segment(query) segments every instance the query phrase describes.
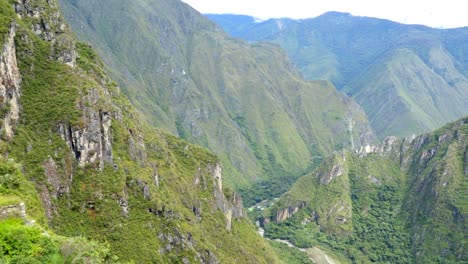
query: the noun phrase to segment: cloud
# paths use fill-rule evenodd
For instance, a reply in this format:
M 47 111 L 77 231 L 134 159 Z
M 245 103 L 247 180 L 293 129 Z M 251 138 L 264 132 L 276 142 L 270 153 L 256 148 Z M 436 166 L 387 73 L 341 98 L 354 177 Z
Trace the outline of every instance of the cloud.
M 368 16 L 388 19 L 403 23 L 428 25 L 434 27 L 443 27 L 448 28 L 468 26 L 468 21 L 465 14 L 462 1 L 458 0 L 395 0 L 391 1 L 387 0 L 273 0 L 182 0 L 203 13 L 225 13 L 250 15 L 262 19 L 266 19 L 275 17 L 306 18 L 315 17 L 329 11 L 334 11 L 347 12 L 359 16 Z

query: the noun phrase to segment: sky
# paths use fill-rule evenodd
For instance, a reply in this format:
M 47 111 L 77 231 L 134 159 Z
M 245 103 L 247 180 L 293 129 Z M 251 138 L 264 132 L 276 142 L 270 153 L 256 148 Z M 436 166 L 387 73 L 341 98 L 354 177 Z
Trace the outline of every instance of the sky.
M 367 16 L 388 19 L 402 23 L 409 24 L 420 24 L 432 27 L 454 28 L 468 26 L 467 6 L 468 0 L 182 0 L 200 12 L 206 14 L 241 14 L 253 16 L 262 19 L 285 17 L 292 18 L 309 18 L 318 16 L 328 11 L 334 11 L 347 12 L 357 16 Z

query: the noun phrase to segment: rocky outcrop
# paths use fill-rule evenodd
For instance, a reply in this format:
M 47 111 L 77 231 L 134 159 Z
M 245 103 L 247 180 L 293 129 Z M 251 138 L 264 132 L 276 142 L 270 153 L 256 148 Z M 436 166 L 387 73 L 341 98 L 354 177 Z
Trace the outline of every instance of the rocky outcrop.
M 60 12 L 58 2 L 49 0 L 45 1 L 22 0 L 15 2 L 14 7 L 15 11 L 19 18 L 27 17 L 31 22 L 31 30 L 38 36 L 47 41 L 51 42 L 51 51 L 50 55 L 51 59 L 59 61 L 71 67 L 75 67 L 77 55 L 74 38 L 69 34 L 69 30 Z
M 210 166 L 209 170 L 212 176 L 213 184 L 213 190 L 215 201 L 215 208 L 222 211 L 225 215 L 226 219 L 226 229 L 230 231 L 232 227 L 232 219 L 238 219 L 245 218 L 246 216 L 241 196 L 235 193 L 230 193 L 227 198 L 223 191 L 222 182 L 222 167 L 218 164 L 213 165 L 215 166 Z
M 118 198 L 118 203 L 121 208 L 122 212 L 122 215 L 126 218 L 128 218 L 130 212 L 130 208 L 128 203 L 128 199 L 126 195 L 125 195 Z
M 320 183 L 326 185 L 330 184 L 330 182 L 334 179 L 343 175 L 345 170 L 344 169 L 344 165 L 342 161 L 337 161 L 339 162 L 334 163 L 331 169 L 332 170 L 330 170 L 326 172 L 319 172 L 316 176 L 320 179 Z
M 359 155 L 360 157 L 364 157 L 370 154 L 376 154 L 387 155 L 395 151 L 400 151 L 399 147 L 401 142 L 397 137 L 391 137 L 386 137 L 380 145 L 365 145 L 360 147 L 359 149 L 355 150 L 355 153 Z
M 202 264 L 218 264 L 220 263 L 216 256 L 213 252 L 209 251 L 205 251 L 204 254 L 197 254 L 196 259 Z
M 58 129 L 61 137 L 73 152 L 79 166 L 83 167 L 88 164 L 97 164 L 99 169 L 102 170 L 105 164 L 113 165 L 112 143 L 111 130 L 112 119 L 110 111 L 96 110 L 92 107 L 87 106 L 87 104 L 92 106 L 98 104 L 100 98 L 97 90 L 93 89 L 83 99 L 84 102 L 81 106 L 83 113 L 83 128 L 75 127 L 70 124 L 60 123 Z
M 278 223 L 282 222 L 290 218 L 295 214 L 301 209 L 305 207 L 306 207 L 307 203 L 305 202 L 300 202 L 298 206 L 291 206 L 281 209 L 279 209 L 276 213 L 275 221 Z
M 332 168 L 329 172 L 319 176 L 320 178 L 320 183 L 327 185 L 334 179 L 343 175 L 344 171 L 343 164 L 339 163 L 335 163 Z
M 14 40 L 16 32 L 15 31 L 15 26 L 14 23 L 11 27 L 3 47 L 2 53 L 0 55 L 0 119 L 3 119 L 0 130 L 2 136 L 1 139 L 10 140 L 12 139 L 17 122 L 18 123 L 20 115 L 20 105 L 19 101 L 21 93 L 21 79 L 16 56 L 16 49 Z
M 281 210 L 278 210 L 276 216 L 276 222 L 282 222 L 292 217 L 299 209 L 298 207 L 288 207 Z
M 21 202 L 22 203 L 9 205 L 4 206 L 0 206 L 0 220 L 4 220 L 5 219 L 14 217 L 18 217 L 26 221 L 26 208 L 25 204 Z

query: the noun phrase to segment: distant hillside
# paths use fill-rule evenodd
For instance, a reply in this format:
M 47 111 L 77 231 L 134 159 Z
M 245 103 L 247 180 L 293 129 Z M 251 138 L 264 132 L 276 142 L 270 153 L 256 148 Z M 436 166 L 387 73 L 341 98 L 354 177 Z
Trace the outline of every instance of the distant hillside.
M 380 138 L 391 135 L 406 136 L 427 132 L 462 117 L 468 113 L 468 28 L 442 30 L 415 25 L 405 25 L 386 20 L 364 17 L 356 17 L 344 13 L 330 12 L 316 18 L 300 20 L 280 19 L 272 19 L 259 23 L 244 17 L 240 19 L 233 15 L 207 15 L 233 36 L 240 37 L 249 41 L 266 41 L 278 44 L 285 49 L 290 57 L 306 79 L 313 80 L 322 79 L 331 81 L 341 90 L 354 98 L 365 110 L 373 127 Z
M 354 263 L 464 263 L 468 261 L 466 232 L 468 212 L 468 118 L 464 118 L 435 131 L 412 139 L 387 138 L 381 146 L 369 146 L 353 153 L 346 151 L 338 152 L 328 159 L 315 171 L 299 179 L 292 188 L 269 208 L 263 212 L 263 219 L 259 217 L 264 226 L 267 237 L 286 239 L 301 247 L 320 245 L 344 254 Z
M 119 82 L 132 101 L 151 123 L 190 141 L 206 147 L 219 155 L 225 164 L 227 185 L 242 189 L 247 201 L 280 194 L 299 176 L 333 150 L 343 147 L 357 147 L 372 142 L 375 138 L 364 113 L 353 100 L 339 93 L 331 83 L 323 81 L 307 82 L 302 79 L 283 51 L 275 45 L 267 44 L 252 45 L 240 40 L 230 38 L 208 19 L 180 1 L 168 0 L 136 0 L 130 5 L 124 0 L 81 1 L 61 0 L 65 15 L 82 40 L 90 42 L 110 66 L 108 70 Z

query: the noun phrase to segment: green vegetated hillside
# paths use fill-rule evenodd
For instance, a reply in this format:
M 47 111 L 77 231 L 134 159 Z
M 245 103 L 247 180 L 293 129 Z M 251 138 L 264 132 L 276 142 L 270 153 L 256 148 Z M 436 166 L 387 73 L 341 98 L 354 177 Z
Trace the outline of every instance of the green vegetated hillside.
M 463 263 L 468 261 L 466 232 L 468 209 L 467 199 L 468 191 L 468 117 L 430 133 L 410 139 L 387 138 L 381 146 L 369 146 L 354 152 L 345 151 L 337 152 L 323 163 L 313 172 L 299 179 L 292 188 L 270 207 L 259 218 L 265 229 L 267 237 L 285 239 L 304 249 L 318 245 L 343 254 L 353 263 Z
M 90 46 L 76 41 L 62 17 L 56 0 L 0 1 L 0 119 L 0 263 L 280 263 L 272 248 L 256 232 L 253 225 L 246 219 L 240 196 L 223 187 L 222 171 L 218 158 L 203 149 L 150 126 L 119 91 L 119 87 L 105 75 L 101 61 Z
M 285 49 L 292 60 L 306 78 L 310 80 L 322 79 L 329 80 L 340 90 L 351 96 L 363 107 L 375 131 L 380 138 L 393 135 L 406 136 L 428 132 L 468 114 L 468 44 L 468 28 L 450 29 L 437 29 L 414 25 L 406 25 L 379 19 L 364 17 L 356 17 L 344 13 L 330 12 L 316 18 L 300 20 L 282 19 L 275 19 L 259 22 L 253 18 L 231 15 L 208 15 L 209 18 L 218 23 L 231 35 L 251 41 L 266 41 L 278 44 Z
M 302 79 L 284 52 L 275 45 L 267 44 L 251 44 L 229 37 L 216 25 L 182 2 L 174 0 L 137 0 L 130 3 L 122 0 L 84 1 L 62 0 L 61 3 L 66 16 L 81 39 L 92 44 L 110 66 L 108 70 L 120 83 L 124 91 L 152 124 L 165 129 L 187 140 L 204 146 L 220 156 L 225 168 L 226 184 L 236 189 L 240 189 L 248 202 L 281 194 L 296 179 L 321 158 L 342 147 L 360 146 L 373 141 L 374 137 L 367 123 L 365 114 L 353 100 L 337 92 L 333 85 L 326 81 L 307 82 Z

